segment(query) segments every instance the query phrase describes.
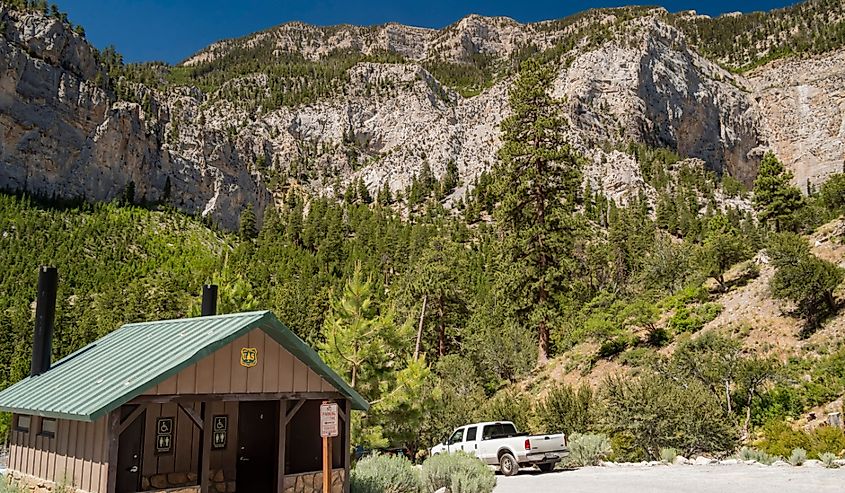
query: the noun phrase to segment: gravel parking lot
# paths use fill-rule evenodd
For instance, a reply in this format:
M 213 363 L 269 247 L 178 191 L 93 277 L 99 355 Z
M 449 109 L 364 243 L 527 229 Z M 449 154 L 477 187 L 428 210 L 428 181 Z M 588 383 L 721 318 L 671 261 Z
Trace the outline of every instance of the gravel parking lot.
M 773 467 L 739 464 L 734 465 L 684 466 L 656 466 L 590 467 L 543 474 L 529 470 L 512 477 L 497 476 L 497 486 L 493 493 L 560 493 L 567 492 L 590 493 L 635 492 L 654 493 L 684 492 L 697 493 L 757 492 L 774 493 L 800 493 L 845 492 L 845 469 L 828 469 L 817 467 Z

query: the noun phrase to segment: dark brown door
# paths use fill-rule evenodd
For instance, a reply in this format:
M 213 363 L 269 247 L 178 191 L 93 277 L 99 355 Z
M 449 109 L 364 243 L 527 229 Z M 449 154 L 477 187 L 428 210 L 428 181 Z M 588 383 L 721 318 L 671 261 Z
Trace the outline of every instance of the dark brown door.
M 276 480 L 278 457 L 277 435 L 279 402 L 274 401 L 240 402 L 238 420 L 238 441 L 237 492 L 260 493 L 274 493 L 276 489 Z
M 119 440 L 118 460 L 116 484 L 116 493 L 133 493 L 139 491 L 140 479 L 142 472 L 143 443 L 145 418 L 145 412 L 139 415 L 120 435 Z M 135 406 L 124 406 L 121 410 L 121 416 L 123 420 L 133 411 Z

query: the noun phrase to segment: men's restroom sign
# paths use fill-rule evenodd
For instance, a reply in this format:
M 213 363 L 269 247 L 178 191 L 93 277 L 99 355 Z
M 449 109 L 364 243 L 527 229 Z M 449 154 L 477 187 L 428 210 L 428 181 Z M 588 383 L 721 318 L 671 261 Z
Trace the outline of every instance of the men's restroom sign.
M 219 416 L 214 416 L 212 426 L 212 447 L 215 449 L 222 449 L 226 448 L 227 442 L 228 416 L 221 415 Z
M 174 419 L 171 417 L 164 417 L 162 418 L 158 418 L 156 422 L 156 452 L 162 454 L 171 453 L 173 446 L 173 427 Z

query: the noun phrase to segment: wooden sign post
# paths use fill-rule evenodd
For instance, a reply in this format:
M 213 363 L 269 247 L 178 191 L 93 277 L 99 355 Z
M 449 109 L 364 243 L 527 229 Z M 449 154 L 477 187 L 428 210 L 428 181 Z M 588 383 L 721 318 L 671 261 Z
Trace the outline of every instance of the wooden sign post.
M 338 407 L 336 403 L 325 401 L 321 404 L 320 411 L 320 432 L 323 443 L 323 493 L 331 493 L 332 479 L 332 438 L 339 435 L 338 416 Z

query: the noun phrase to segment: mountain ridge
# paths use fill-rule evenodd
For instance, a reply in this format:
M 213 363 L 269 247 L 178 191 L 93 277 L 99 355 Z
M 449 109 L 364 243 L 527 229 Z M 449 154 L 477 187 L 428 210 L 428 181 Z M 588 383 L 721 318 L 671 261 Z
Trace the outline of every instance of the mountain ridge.
M 470 15 L 438 31 L 390 24 L 374 27 L 312 27 L 297 22 L 213 45 L 193 56 L 192 65 L 123 65 L 116 52 L 97 52 L 60 20 L 3 7 L 3 60 L 12 85 L 5 86 L 7 142 L 3 147 L 0 186 L 48 196 L 110 201 L 132 183 L 142 201 L 167 203 L 191 214 L 203 215 L 229 229 L 236 227 L 241 209 L 250 203 L 259 213 L 292 190 L 337 197 L 361 181 L 372 194 L 386 187 L 395 195 L 404 194 L 426 166 L 439 179 L 454 162 L 461 180 L 454 193 L 443 199 L 446 207 L 458 206 L 481 173 L 492 169 L 498 144 L 498 124 L 508 111 L 506 94 L 517 64 L 529 56 L 554 65 L 558 74 L 552 93 L 564 99 L 572 144 L 592 162 L 586 181 L 621 203 L 642 192 L 651 197 L 635 159 L 621 150 L 632 142 L 671 149 L 683 158 L 699 158 L 710 170 L 731 175 L 750 187 L 760 155 L 768 148 L 784 155 L 799 184 L 818 184 L 840 167 L 845 133 L 836 129 L 844 111 L 819 96 L 845 97 L 834 85 L 843 72 L 828 61 L 819 81 L 801 80 L 801 89 L 793 90 L 796 63 L 803 73 L 815 73 L 820 60 L 838 59 L 838 53 L 789 58 L 794 62 L 767 65 L 745 75 L 733 73 L 698 53 L 677 19 L 701 19 L 646 6 L 591 10 L 559 20 L 522 24 L 510 19 Z M 411 41 L 395 44 L 419 58 L 412 61 L 379 48 L 392 46 L 387 29 L 413 30 L 431 37 L 425 46 Z M 34 117 L 49 111 L 69 130 L 55 135 L 54 124 Z M 68 84 L 99 101 L 89 108 L 80 97 L 68 97 Z M 205 62 L 196 58 L 216 46 L 235 47 Z M 275 35 L 286 30 L 307 31 L 300 37 Z M 35 110 L 34 101 L 46 102 L 46 110 Z M 813 0 L 805 5 L 828 5 L 824 0 Z M 805 119 L 791 117 L 799 106 Z M 342 32 L 364 33 L 356 39 Z M 300 42 L 300 51 L 285 51 Z

